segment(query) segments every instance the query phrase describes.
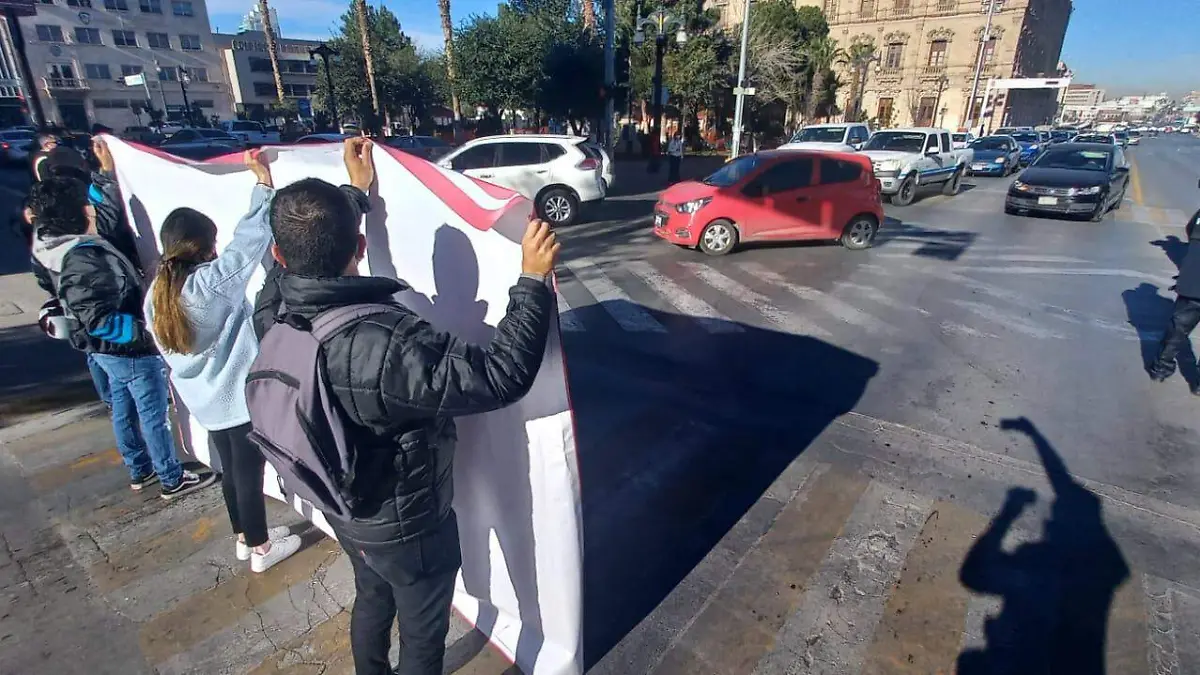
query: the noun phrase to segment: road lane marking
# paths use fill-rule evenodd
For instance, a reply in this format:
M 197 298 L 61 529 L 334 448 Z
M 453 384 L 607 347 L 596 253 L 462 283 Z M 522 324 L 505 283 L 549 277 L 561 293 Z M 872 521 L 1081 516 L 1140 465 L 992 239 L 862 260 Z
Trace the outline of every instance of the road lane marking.
M 950 303 L 968 310 L 983 319 L 1007 328 L 1016 332 L 1038 339 L 1062 339 L 1066 337 L 1062 333 L 1049 329 L 1016 314 L 1010 313 L 988 304 L 965 300 L 950 300 Z
M 1024 275 L 1100 276 L 1126 277 L 1131 279 L 1147 281 L 1157 284 L 1163 288 L 1173 285 L 1174 281 L 1168 278 L 1129 269 L 1109 268 L 1055 268 L 1019 267 L 957 266 L 954 271 L 977 271 L 1001 274 Z
M 632 261 L 626 265 L 626 270 L 644 282 L 666 302 L 685 315 L 692 318 L 709 333 L 731 333 L 742 332 L 743 328 L 718 311 L 708 303 L 695 296 L 674 281 L 645 261 Z
M 790 282 L 781 275 L 760 263 L 750 262 L 736 265 L 753 276 L 757 277 L 786 290 L 798 298 L 809 301 L 840 321 L 862 328 L 870 332 L 882 332 L 889 333 L 894 331 L 888 324 L 861 310 L 849 303 L 835 296 L 807 286 Z
M 760 659 L 754 675 L 782 675 L 801 672 L 817 675 L 836 675 L 861 672 L 870 642 L 883 615 L 885 602 L 900 575 L 905 560 L 931 511 L 933 502 L 930 498 L 873 481 L 859 500 L 852 514 L 818 570 L 807 585 L 798 610 L 789 617 L 775 639 L 775 650 Z
M 924 524 L 915 545 L 908 554 L 899 580 L 887 601 L 883 617 L 876 632 L 862 675 L 952 673 L 961 647 L 961 633 L 968 606 L 969 594 L 959 581 L 959 569 L 975 539 L 989 525 L 986 517 L 950 502 L 938 501 Z
M 770 323 L 790 334 L 830 337 L 829 333 L 813 325 L 801 317 L 780 310 L 765 296 L 706 265 L 698 263 L 681 263 L 684 267 L 710 286 L 740 302 L 753 308 Z
M 1140 176 L 1140 171 L 1137 163 L 1133 156 L 1129 155 L 1129 162 L 1131 166 L 1130 177 L 1130 186 L 1132 190 L 1132 195 L 1134 203 L 1140 206 L 1144 206 L 1144 196 Z
M 1174 617 L 1175 605 L 1175 590 L 1170 582 L 1145 573 L 1142 578 L 1147 607 L 1148 659 L 1152 673 L 1159 674 L 1173 675 L 1180 672 L 1180 663 L 1177 644 L 1177 634 Z
M 574 276 L 591 294 L 597 302 L 622 329 L 631 332 L 646 332 L 663 333 L 667 330 L 643 307 L 634 301 L 597 266 L 586 260 L 579 260 L 567 264 Z

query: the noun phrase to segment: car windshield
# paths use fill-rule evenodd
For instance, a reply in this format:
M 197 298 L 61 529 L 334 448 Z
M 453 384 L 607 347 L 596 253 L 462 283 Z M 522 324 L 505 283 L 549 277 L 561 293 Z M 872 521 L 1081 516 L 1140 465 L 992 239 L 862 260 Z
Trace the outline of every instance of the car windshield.
M 863 150 L 881 150 L 920 153 L 925 145 L 926 134 L 918 132 L 879 132 L 872 136 L 865 146 Z
M 1115 132 L 1114 135 L 1118 140 L 1128 138 L 1128 134 L 1125 132 Z
M 970 146 L 976 150 L 989 150 L 1004 151 L 1009 149 L 1009 142 L 1007 138 L 997 137 L 987 137 L 976 140 Z
M 1061 148 L 1063 149 L 1049 149 L 1031 165 L 1036 168 L 1099 171 L 1107 171 L 1111 154 L 1103 150 Z
M 1096 143 L 1111 144 L 1112 138 L 1108 136 L 1096 135 L 1079 135 L 1072 141 L 1078 143 Z
M 1034 132 L 1015 132 L 1010 135 L 1019 142 L 1038 143 L 1040 139 L 1039 135 Z
M 842 143 L 845 133 L 845 129 L 841 127 L 810 127 L 799 130 L 792 138 L 791 143 L 808 142 L 837 143 Z
M 720 187 L 729 187 L 736 184 L 760 166 L 764 160 L 760 155 L 747 155 L 736 159 L 726 164 L 720 169 L 706 178 L 702 182 L 709 185 Z
M 967 139 L 967 135 L 964 133 L 956 133 L 951 135 L 953 142 L 965 142 Z

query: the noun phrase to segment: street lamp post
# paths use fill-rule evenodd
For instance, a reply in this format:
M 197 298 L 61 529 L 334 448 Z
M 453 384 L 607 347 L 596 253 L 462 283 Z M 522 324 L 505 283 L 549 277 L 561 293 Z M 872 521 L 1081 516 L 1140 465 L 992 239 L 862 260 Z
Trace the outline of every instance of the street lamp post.
M 967 116 L 968 129 L 973 129 L 977 118 L 976 116 L 975 103 L 984 62 L 984 58 L 986 47 L 991 38 L 991 32 L 994 15 L 1003 0 L 985 0 L 988 5 L 986 23 L 981 38 L 972 81 Z M 983 110 L 979 110 L 980 116 Z
M 339 55 L 339 51 L 330 47 L 323 42 L 316 47 L 310 50 L 310 58 L 314 56 L 321 58 L 324 66 L 326 80 L 328 93 L 327 110 L 331 118 L 330 122 L 336 129 L 340 129 L 340 122 L 338 113 L 336 99 L 329 64 L 329 57 Z
M 186 86 L 190 81 L 190 77 L 185 66 L 178 66 L 178 75 L 184 106 L 184 120 L 190 123 L 194 123 Z
M 651 157 L 649 167 L 652 172 L 658 170 L 661 139 L 661 128 L 663 109 L 662 93 L 663 61 L 669 42 L 670 33 L 674 28 L 676 42 L 683 45 L 688 38 L 684 28 L 684 22 L 662 9 L 658 9 L 645 18 L 636 21 L 635 25 L 636 31 L 633 38 L 634 44 L 643 44 L 646 39 L 645 29 L 652 28 L 655 41 L 655 68 L 653 80 L 653 124 L 650 136 L 654 151 Z

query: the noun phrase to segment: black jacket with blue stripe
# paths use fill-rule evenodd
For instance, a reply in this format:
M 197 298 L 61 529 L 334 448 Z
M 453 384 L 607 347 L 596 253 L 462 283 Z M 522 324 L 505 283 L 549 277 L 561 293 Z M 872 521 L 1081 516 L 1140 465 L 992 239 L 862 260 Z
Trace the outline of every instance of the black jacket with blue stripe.
M 144 322 L 142 276 L 138 265 L 105 237 L 94 235 L 74 235 L 51 237 L 35 236 L 34 257 L 48 272 L 65 313 L 72 321 L 71 343 L 77 349 L 91 353 L 131 357 L 157 355 L 157 350 Z M 97 212 L 97 229 L 102 231 L 114 224 L 101 221 L 122 216 L 115 184 L 104 186 L 103 204 L 99 199 L 92 200 Z

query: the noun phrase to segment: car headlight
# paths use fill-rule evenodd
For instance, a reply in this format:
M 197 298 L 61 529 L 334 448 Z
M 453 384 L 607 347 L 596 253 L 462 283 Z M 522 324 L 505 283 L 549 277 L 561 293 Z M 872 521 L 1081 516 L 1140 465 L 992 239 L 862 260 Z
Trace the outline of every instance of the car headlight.
M 1012 188 L 1018 191 L 1026 192 L 1031 188 L 1026 184 L 1019 180 L 1017 180 L 1012 184 Z
M 1003 156 L 1001 156 L 994 159 L 994 163 L 1000 164 L 1004 164 L 1005 163 L 1007 158 Z
M 693 214 L 712 201 L 712 197 L 704 197 L 677 204 L 674 209 L 679 213 L 684 214 Z
M 900 160 L 884 160 L 876 164 L 875 169 L 878 171 L 898 171 L 901 164 Z
M 1102 190 L 1101 186 L 1090 186 L 1092 187 L 1080 188 L 1071 188 L 1068 192 L 1068 196 L 1081 195 L 1090 195 L 1099 194 Z

